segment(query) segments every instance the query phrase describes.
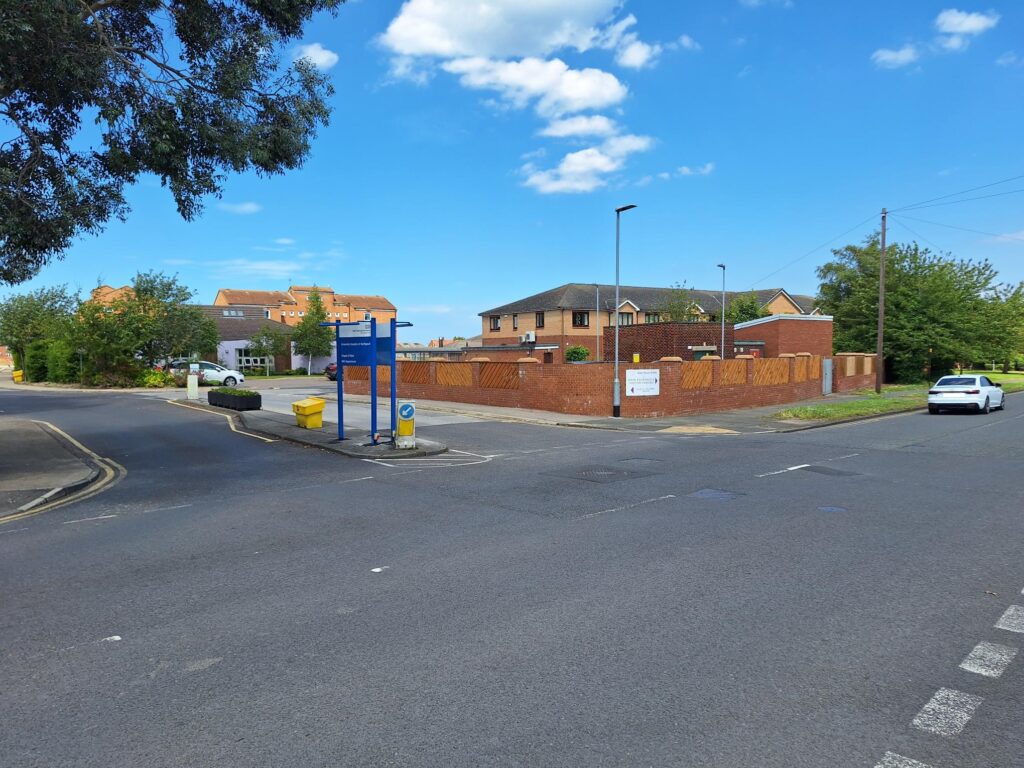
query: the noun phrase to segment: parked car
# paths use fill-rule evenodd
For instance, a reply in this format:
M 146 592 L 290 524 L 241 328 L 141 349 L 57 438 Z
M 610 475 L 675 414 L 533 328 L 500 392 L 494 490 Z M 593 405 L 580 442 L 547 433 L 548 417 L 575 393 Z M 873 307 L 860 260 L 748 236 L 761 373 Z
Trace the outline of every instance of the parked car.
M 191 363 L 197 363 L 205 383 L 214 384 L 232 387 L 245 381 L 245 377 L 241 372 L 223 367 L 217 364 L 204 361 L 192 361 L 184 359 L 177 359 L 169 362 L 166 369 L 171 372 L 180 371 L 189 372 Z
M 327 365 L 324 372 L 327 379 L 331 381 L 336 381 L 337 377 L 337 364 L 332 362 Z
M 936 414 L 943 410 L 970 410 L 987 414 L 992 408 L 1005 409 L 1005 394 L 998 383 L 994 383 L 985 375 L 951 375 L 940 378 L 928 393 L 928 413 Z

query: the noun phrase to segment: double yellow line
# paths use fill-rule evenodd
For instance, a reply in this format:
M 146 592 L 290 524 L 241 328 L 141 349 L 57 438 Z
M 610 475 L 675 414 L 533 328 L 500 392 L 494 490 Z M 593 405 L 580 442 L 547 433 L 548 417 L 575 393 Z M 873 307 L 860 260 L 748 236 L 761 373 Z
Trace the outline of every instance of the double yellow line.
M 253 438 L 268 443 L 276 442 L 276 440 L 268 438 L 238 429 L 235 424 L 234 418 L 231 415 L 217 412 L 198 407 L 174 400 L 166 400 L 169 404 L 217 416 L 221 416 L 227 419 L 230 429 L 235 433 Z
M 89 498 L 103 491 L 127 475 L 127 470 L 121 465 L 111 459 L 102 457 L 51 423 L 41 420 L 32 420 L 51 430 L 73 445 L 80 451 L 88 456 L 100 469 L 103 475 L 99 480 L 72 494 L 21 512 L 16 512 L 0 517 L 0 525 L 33 516 L 53 509 L 63 505 Z

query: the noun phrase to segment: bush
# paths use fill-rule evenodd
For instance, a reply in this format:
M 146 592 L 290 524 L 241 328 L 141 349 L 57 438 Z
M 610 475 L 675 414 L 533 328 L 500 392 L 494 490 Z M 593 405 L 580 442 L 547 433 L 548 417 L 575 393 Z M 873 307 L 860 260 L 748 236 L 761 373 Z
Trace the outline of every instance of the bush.
M 92 377 L 91 383 L 98 387 L 105 388 L 127 388 L 136 386 L 141 376 L 141 372 L 137 364 L 122 364 L 110 370 L 96 372 Z
M 187 378 L 189 374 L 189 370 L 176 369 L 172 375 L 174 385 L 180 388 L 183 388 L 187 386 Z M 201 387 L 205 382 L 205 376 L 202 371 L 197 372 L 198 383 Z
M 176 383 L 175 377 L 169 373 L 154 369 L 150 369 L 143 372 L 140 376 L 137 385 L 149 388 L 160 388 L 177 384 Z
M 259 394 L 258 392 L 252 390 L 228 387 L 215 387 L 209 391 L 213 393 L 230 395 L 247 396 L 255 396 Z
M 48 380 L 47 362 L 48 344 L 45 340 L 37 340 L 30 343 L 26 349 L 25 356 L 24 367 L 25 377 L 27 381 L 34 382 L 42 382 Z
M 579 362 L 586 361 L 590 355 L 590 351 L 586 346 L 580 345 L 573 345 L 566 348 L 565 355 L 566 362 Z
M 79 366 L 75 351 L 68 342 L 61 340 L 54 340 L 49 343 L 46 356 L 47 378 L 51 382 L 69 383 L 79 380 Z

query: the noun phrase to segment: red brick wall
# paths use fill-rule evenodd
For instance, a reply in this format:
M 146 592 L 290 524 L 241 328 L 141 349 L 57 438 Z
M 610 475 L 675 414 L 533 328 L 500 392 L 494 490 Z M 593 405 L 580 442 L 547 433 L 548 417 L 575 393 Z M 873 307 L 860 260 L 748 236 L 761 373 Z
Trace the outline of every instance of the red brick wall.
M 678 322 L 668 322 L 625 326 L 620 327 L 620 339 L 619 360 L 625 362 L 631 362 L 634 353 L 639 353 L 641 362 L 655 361 L 663 357 L 678 356 L 687 361 L 695 360 L 691 346 L 719 346 L 721 342 L 721 325 L 716 323 Z M 614 327 L 604 330 L 603 345 L 608 352 L 607 359 L 614 359 Z M 725 339 L 726 357 L 733 358 L 733 326 L 727 322 Z
M 612 414 L 613 363 L 571 364 L 553 364 L 400 362 L 398 392 L 402 397 L 540 410 L 599 416 Z M 811 356 L 806 363 L 798 363 L 797 358 L 785 358 L 781 361 L 727 361 L 728 365 L 746 364 L 746 383 L 723 386 L 721 361 L 632 364 L 622 365 L 622 383 L 625 387 L 625 370 L 633 368 L 658 368 L 661 372 L 660 395 L 655 397 L 622 397 L 622 415 L 626 417 L 652 417 L 690 414 L 788 403 L 821 395 L 821 358 Z M 368 369 L 352 367 L 345 370 L 345 391 L 354 394 L 369 394 Z M 780 367 L 782 382 L 756 387 L 754 380 L 762 365 Z M 380 368 L 378 380 L 381 394 L 387 391 L 387 368 Z M 702 382 L 697 386 L 684 387 L 684 382 L 692 385 L 696 381 Z M 442 371 L 443 366 L 463 366 Z M 699 375 L 710 370 L 710 377 Z M 774 376 L 762 379 L 775 381 Z
M 777 357 L 782 354 L 794 354 L 805 352 L 821 356 L 831 356 L 833 351 L 833 324 L 831 320 L 786 318 L 785 316 L 776 316 L 777 319 L 746 328 L 736 329 L 736 343 L 743 341 L 765 341 L 764 357 Z
M 833 357 L 833 392 L 839 393 L 875 387 L 875 362 L 876 358 L 875 354 L 840 353 Z

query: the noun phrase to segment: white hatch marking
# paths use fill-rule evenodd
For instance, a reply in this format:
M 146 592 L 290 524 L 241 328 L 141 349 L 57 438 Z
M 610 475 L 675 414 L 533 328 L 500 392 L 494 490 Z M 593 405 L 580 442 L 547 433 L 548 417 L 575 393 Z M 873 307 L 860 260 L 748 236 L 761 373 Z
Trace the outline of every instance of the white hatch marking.
M 994 627 L 1016 633 L 1024 633 L 1024 607 L 1015 605 L 1011 605 L 1006 610 L 994 626 Z
M 117 635 L 111 635 L 113 636 L 106 637 L 101 640 L 101 642 L 117 642 L 122 640 L 121 636 Z
M 982 702 L 982 697 L 947 688 L 940 688 L 913 720 L 912 724 L 919 729 L 944 736 L 955 736 L 961 732 Z
M 372 574 L 373 573 L 381 573 L 385 570 L 390 568 L 390 566 L 383 566 L 379 567 L 376 567 L 371 569 Z
M 977 644 L 971 652 L 959 666 L 966 671 L 993 678 L 1000 677 L 1012 661 L 1017 653 L 1017 649 L 1008 646 L 987 642 L 982 642 Z
M 82 522 L 101 520 L 115 518 L 118 516 L 115 514 L 111 514 L 109 515 L 105 515 L 81 519 L 66 521 L 63 523 L 64 525 Z
M 931 768 L 927 764 L 902 756 L 892 752 L 886 752 L 881 762 L 876 765 L 875 768 Z
M 799 465 L 792 466 L 785 469 L 767 473 L 756 475 L 758 478 L 771 476 L 793 471 L 805 468 L 811 466 L 810 464 L 801 464 Z
M 576 519 L 587 519 L 606 514 L 623 511 L 659 501 L 677 498 L 672 494 L 645 500 L 619 507 L 586 514 Z

